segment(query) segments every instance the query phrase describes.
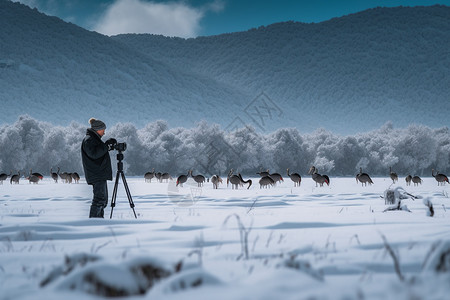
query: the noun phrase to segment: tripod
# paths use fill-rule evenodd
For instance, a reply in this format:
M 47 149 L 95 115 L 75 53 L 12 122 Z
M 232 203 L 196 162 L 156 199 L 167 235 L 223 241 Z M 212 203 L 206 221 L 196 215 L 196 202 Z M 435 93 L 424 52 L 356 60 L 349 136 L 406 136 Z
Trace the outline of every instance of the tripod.
M 112 196 L 111 205 L 111 210 L 110 219 L 112 218 L 113 210 L 116 204 L 116 200 L 117 194 L 118 185 L 120 174 L 122 178 L 122 179 L 130 206 L 132 208 L 135 218 L 137 218 L 134 208 L 135 206 L 133 201 L 131 195 L 123 170 L 123 163 L 122 161 L 124 157 L 123 153 L 120 151 L 118 151 L 117 158 L 118 161 L 117 166 L 117 170 L 115 182 Z

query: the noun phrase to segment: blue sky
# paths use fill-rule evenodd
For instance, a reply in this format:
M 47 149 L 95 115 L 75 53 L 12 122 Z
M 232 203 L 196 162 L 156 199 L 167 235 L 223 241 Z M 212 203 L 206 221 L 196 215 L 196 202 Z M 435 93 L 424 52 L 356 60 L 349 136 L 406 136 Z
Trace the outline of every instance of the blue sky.
M 410 6 L 442 4 L 450 7 L 450 0 L 435 1 L 425 0 L 408 1 L 396 0 L 344 0 L 340 1 L 324 0 L 297 0 L 260 1 L 238 0 L 175 0 L 171 1 L 125 0 L 12 0 L 34 7 L 47 14 L 59 17 L 64 20 L 78 25 L 89 30 L 94 30 L 104 34 L 111 35 L 122 33 L 148 33 L 161 34 L 169 36 L 192 37 L 219 34 L 246 30 L 264 25 L 291 20 L 302 22 L 319 22 L 379 6 L 389 7 L 400 6 Z

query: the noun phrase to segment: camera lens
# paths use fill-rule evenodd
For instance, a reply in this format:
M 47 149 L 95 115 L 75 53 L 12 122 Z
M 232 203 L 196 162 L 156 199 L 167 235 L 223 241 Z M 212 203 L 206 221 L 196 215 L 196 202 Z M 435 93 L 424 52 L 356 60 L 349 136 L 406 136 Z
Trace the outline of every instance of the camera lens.
M 127 147 L 126 143 L 119 143 L 115 145 L 115 149 L 119 151 L 125 151 Z

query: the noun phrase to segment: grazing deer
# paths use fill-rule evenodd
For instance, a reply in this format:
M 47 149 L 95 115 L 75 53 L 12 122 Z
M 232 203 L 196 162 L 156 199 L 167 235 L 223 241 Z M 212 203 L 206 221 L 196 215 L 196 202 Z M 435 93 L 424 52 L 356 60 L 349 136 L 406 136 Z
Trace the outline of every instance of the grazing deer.
M 275 186 L 277 183 L 278 182 L 284 181 L 281 175 L 282 174 L 277 173 L 273 173 L 268 176 L 270 177 L 274 180 Z
M 271 186 L 274 186 L 275 183 L 273 179 L 269 176 L 263 176 L 265 177 L 261 177 L 260 181 L 259 179 L 260 189 L 264 187 L 265 188 L 267 188 Z
M 183 186 L 183 185 L 187 180 L 191 173 L 190 169 L 187 174 L 188 175 L 183 175 L 185 174 L 178 176 L 176 183 L 176 186 L 181 185 L 179 186 Z
M 241 185 L 249 183 L 247 184 L 249 184 L 247 188 L 248 189 L 250 188 L 252 184 L 252 180 L 249 179 L 245 181 L 242 177 L 243 176 L 239 173 L 238 175 L 241 182 Z
M 417 176 L 412 177 L 412 181 L 414 184 L 414 186 L 421 184 L 422 184 L 422 180 L 419 176 L 415 175 Z

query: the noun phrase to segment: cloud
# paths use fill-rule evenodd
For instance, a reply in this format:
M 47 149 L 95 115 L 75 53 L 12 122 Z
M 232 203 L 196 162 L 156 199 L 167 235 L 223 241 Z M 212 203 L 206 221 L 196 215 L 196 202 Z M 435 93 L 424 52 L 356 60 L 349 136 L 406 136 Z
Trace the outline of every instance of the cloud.
M 113 35 L 125 33 L 144 33 L 161 34 L 167 36 L 175 36 L 187 38 L 197 36 L 200 31 L 200 22 L 206 12 L 209 10 L 215 11 L 220 9 L 220 2 L 214 2 L 210 7 L 197 8 L 193 8 L 182 2 L 158 3 L 139 0 L 117 0 L 110 5 L 94 27 L 93 29 L 98 32 L 107 35 Z
M 220 0 L 216 0 L 211 3 L 205 5 L 205 10 L 210 10 L 214 12 L 220 12 L 224 10 L 225 9 L 225 5 L 224 1 Z

